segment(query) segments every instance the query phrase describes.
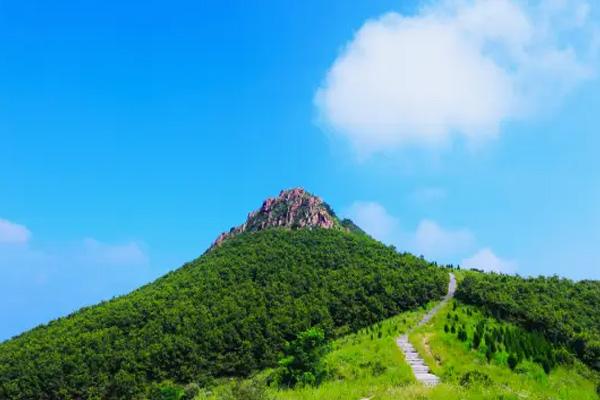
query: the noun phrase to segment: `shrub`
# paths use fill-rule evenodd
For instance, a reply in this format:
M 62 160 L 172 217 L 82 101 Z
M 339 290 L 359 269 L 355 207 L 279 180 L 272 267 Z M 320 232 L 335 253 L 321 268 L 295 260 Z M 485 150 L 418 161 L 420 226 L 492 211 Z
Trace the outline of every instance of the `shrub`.
M 557 363 L 567 365 L 571 365 L 573 364 L 575 360 L 575 356 L 569 352 L 569 351 L 562 347 L 557 350 L 554 353 L 556 360 Z
M 184 394 L 182 398 L 184 400 L 192 400 L 200 393 L 201 389 L 199 385 L 195 383 L 189 383 L 183 388 Z
M 168 380 L 151 386 L 150 391 L 148 397 L 149 400 L 180 400 L 184 398 L 185 392 L 181 386 L 176 384 Z
M 461 376 L 460 381 L 460 385 L 465 387 L 469 387 L 475 384 L 484 385 L 488 385 L 492 383 L 491 378 L 486 374 L 482 372 L 477 371 L 473 370 L 475 371 L 470 371 Z
M 373 377 L 374 376 L 379 376 L 383 374 L 386 370 L 388 368 L 384 365 L 378 360 L 373 364 L 373 365 L 371 369 Z
M 481 341 L 481 337 L 479 332 L 480 331 L 476 330 L 473 336 L 473 340 L 472 345 L 474 349 L 478 349 L 480 345 Z
M 514 370 L 518 363 L 518 358 L 514 353 L 510 353 L 507 360 L 508 365 L 511 370 Z
M 256 379 L 244 380 L 236 379 L 226 392 L 220 394 L 220 400 L 268 400 L 269 398 L 266 385 L 263 381 Z
M 299 334 L 296 340 L 286 345 L 284 352 L 284 356 L 279 362 L 279 383 L 283 386 L 292 387 L 298 384 L 309 385 L 319 384 L 326 374 L 321 360 L 322 356 L 326 351 L 325 340 L 325 336 L 323 330 L 319 328 L 312 328 Z
M 485 354 L 487 361 L 490 362 L 493 356 L 493 353 L 490 347 L 488 347 Z

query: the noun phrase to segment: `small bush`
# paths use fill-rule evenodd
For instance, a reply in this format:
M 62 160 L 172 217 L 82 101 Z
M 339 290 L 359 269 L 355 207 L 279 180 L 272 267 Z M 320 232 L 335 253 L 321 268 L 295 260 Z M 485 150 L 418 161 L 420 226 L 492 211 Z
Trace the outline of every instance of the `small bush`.
M 148 400 L 183 400 L 185 392 L 183 387 L 172 382 L 167 380 L 160 383 L 152 386 L 149 391 Z
M 470 371 L 461 376 L 460 381 L 459 380 L 461 386 L 465 387 L 469 387 L 473 385 L 488 385 L 492 383 L 491 378 L 486 374 L 482 372 L 476 371 Z
M 485 354 L 487 360 L 489 363 L 492 359 L 493 355 L 493 353 L 490 347 L 488 347 Z
M 508 365 L 511 370 L 514 370 L 518 363 L 518 358 L 514 353 L 510 353 L 507 360 Z
M 478 349 L 480 345 L 481 341 L 481 337 L 478 330 L 476 330 L 473 336 L 473 340 L 472 345 L 474 349 Z
M 378 360 L 373 364 L 371 371 L 373 376 L 379 376 L 386 372 L 387 367 L 384 365 Z
M 201 391 L 201 389 L 199 385 L 195 383 L 190 383 L 185 386 L 184 386 L 183 390 L 184 394 L 183 395 L 182 400 L 193 400 Z
M 570 366 L 571 364 L 572 366 L 575 361 L 575 356 L 567 350 L 565 348 L 561 348 L 557 350 L 554 352 L 556 360 L 557 363 Z
M 249 380 L 235 380 L 232 385 L 228 388 L 227 392 L 221 394 L 220 397 L 223 400 L 269 400 L 266 384 L 262 381 L 255 379 Z

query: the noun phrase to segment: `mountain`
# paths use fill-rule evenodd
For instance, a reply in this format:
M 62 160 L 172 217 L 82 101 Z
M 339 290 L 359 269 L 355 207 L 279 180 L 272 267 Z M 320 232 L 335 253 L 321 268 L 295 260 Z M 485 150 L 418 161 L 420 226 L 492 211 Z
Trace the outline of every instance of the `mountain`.
M 355 331 L 407 310 L 414 310 L 444 295 L 448 282 L 446 271 L 410 254 L 401 254 L 367 236 L 349 221 L 340 221 L 326 203 L 301 189 L 292 189 L 264 202 L 259 210 L 250 214 L 246 222 L 218 239 L 202 256 L 129 294 L 83 309 L 22 334 L 0 345 L 0 399 L 144 399 L 157 383 L 168 380 L 181 384 L 207 385 L 215 378 L 245 376 L 261 369 L 275 366 L 286 343 L 311 327 L 320 327 L 330 339 Z
M 337 218 L 331 207 L 320 198 L 311 194 L 300 188 L 294 188 L 289 190 L 283 190 L 276 198 L 267 198 L 259 209 L 252 212 L 248 215 L 246 222 L 219 235 L 212 245 L 211 249 L 218 246 L 226 240 L 245 232 L 255 232 L 270 228 L 279 227 L 293 229 L 303 228 L 312 229 L 316 228 L 346 230 L 344 231 L 361 230 L 348 219 L 341 221 Z

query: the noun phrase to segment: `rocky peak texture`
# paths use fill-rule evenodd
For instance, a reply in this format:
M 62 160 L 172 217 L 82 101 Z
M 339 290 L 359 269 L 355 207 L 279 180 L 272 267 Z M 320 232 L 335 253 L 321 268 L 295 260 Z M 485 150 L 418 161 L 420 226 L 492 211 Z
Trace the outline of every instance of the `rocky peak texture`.
M 229 238 L 244 232 L 253 232 L 274 227 L 279 227 L 291 229 L 306 228 L 320 228 L 329 229 L 334 228 L 350 230 L 341 224 L 330 207 L 322 199 L 307 192 L 302 187 L 281 191 L 277 197 L 266 199 L 260 208 L 250 213 L 245 223 L 219 235 L 210 248 L 216 247 Z

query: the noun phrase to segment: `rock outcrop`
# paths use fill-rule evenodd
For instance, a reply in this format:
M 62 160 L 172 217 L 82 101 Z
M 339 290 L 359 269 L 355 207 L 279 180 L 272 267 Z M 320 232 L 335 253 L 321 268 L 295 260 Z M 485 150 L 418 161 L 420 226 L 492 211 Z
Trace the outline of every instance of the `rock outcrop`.
M 319 228 L 330 229 L 335 228 L 349 230 L 346 226 L 339 221 L 330 207 L 322 199 L 307 192 L 302 187 L 281 191 L 278 197 L 266 199 L 260 208 L 250 213 L 245 223 L 219 235 L 212 245 L 210 249 L 220 245 L 224 241 L 231 237 L 238 235 L 244 232 L 253 232 L 275 227 L 294 229 L 305 228 Z

